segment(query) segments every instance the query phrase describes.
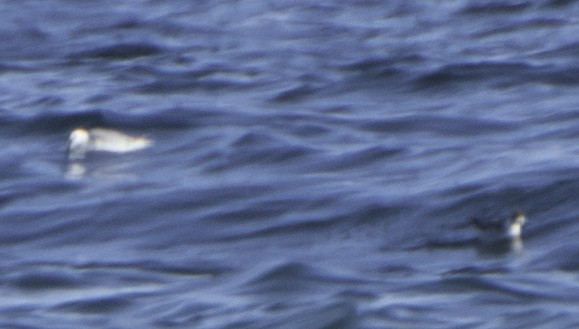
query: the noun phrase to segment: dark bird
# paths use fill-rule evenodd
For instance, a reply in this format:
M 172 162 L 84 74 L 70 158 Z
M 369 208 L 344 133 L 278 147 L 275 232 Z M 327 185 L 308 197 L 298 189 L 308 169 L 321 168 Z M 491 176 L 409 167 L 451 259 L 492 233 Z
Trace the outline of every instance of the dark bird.
M 528 218 L 522 210 L 518 209 L 513 212 L 510 218 L 498 218 L 485 220 L 480 218 L 474 218 L 471 223 L 483 234 L 485 238 L 498 239 L 511 239 L 520 238 L 522 231 L 522 227 Z

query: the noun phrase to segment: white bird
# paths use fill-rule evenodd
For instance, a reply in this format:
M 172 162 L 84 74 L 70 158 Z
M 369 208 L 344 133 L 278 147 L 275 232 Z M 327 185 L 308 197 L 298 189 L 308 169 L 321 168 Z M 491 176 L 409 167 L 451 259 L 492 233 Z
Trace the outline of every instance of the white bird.
M 68 155 L 70 160 L 79 160 L 84 158 L 88 152 L 97 151 L 119 153 L 124 153 L 136 151 L 144 149 L 150 146 L 152 142 L 149 138 L 141 136 L 136 137 L 127 135 L 123 133 L 114 130 L 99 128 L 88 129 L 78 128 L 71 132 L 68 143 Z

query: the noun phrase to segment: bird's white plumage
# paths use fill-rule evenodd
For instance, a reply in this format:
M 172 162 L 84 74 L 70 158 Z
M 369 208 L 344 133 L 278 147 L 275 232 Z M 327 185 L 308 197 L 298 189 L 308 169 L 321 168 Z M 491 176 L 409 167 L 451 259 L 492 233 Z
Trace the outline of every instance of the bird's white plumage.
M 136 151 L 149 147 L 152 143 L 151 139 L 144 137 L 136 137 L 127 135 L 118 131 L 100 128 L 87 129 L 81 128 L 77 128 L 71 132 L 69 139 L 69 159 L 83 159 L 87 153 L 91 151 L 96 151 L 120 153 L 124 153 Z

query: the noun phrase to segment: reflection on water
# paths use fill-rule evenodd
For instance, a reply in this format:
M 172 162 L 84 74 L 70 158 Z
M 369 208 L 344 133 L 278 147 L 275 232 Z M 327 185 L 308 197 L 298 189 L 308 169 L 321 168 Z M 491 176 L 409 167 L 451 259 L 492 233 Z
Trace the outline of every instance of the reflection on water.
M 505 256 L 510 254 L 519 255 L 523 255 L 524 248 L 523 239 L 520 237 L 516 237 L 509 239 L 504 239 L 492 241 L 479 240 L 477 244 L 477 253 L 482 256 Z
M 86 167 L 82 162 L 78 161 L 70 161 L 67 166 L 65 174 L 66 177 L 70 179 L 80 179 L 84 177 L 87 171 Z

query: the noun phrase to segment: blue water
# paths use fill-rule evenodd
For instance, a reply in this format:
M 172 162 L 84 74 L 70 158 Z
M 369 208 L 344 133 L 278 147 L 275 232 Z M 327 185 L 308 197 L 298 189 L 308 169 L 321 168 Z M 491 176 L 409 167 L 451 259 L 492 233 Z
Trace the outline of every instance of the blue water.
M 579 192 L 579 26 L 576 15 L 579 5 L 565 0 L 519 1 L 310 1 L 119 1 L 21 0 L 0 3 L 0 328 L 362 328 L 569 328 L 579 326 L 579 231 L 577 203 Z M 106 127 L 154 139 L 152 148 L 130 154 L 92 154 L 80 163 L 82 172 L 74 171 L 65 154 L 68 135 L 75 127 Z M 525 209 L 529 218 L 519 245 L 481 243 L 468 221 L 474 216 L 507 215 L 515 208 Z

